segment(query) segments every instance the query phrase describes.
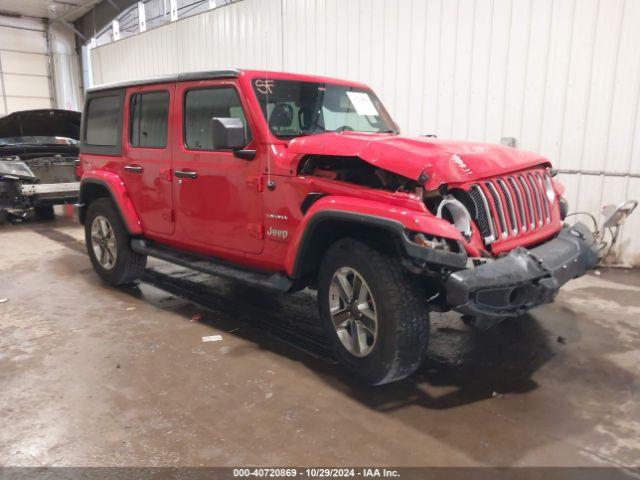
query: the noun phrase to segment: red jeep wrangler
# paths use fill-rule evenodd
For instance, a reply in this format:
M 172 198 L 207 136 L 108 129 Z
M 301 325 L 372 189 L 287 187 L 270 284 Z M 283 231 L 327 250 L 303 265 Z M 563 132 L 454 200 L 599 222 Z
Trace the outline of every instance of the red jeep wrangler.
M 327 78 L 271 72 L 230 70 L 187 74 L 95 88 L 88 93 L 82 119 L 80 219 L 85 226 L 87 250 L 97 274 L 112 286 L 132 282 L 142 274 L 148 256 L 279 292 L 292 292 L 308 287 L 316 289 L 321 318 L 336 355 L 345 367 L 371 384 L 384 384 L 410 375 L 423 361 L 429 335 L 429 310 L 455 310 L 471 318 L 502 319 L 552 301 L 560 286 L 594 266 L 598 259 L 593 233 L 583 225 L 562 226 L 568 208 L 548 160 L 538 155 L 499 145 L 403 137 L 376 95 L 366 85 Z

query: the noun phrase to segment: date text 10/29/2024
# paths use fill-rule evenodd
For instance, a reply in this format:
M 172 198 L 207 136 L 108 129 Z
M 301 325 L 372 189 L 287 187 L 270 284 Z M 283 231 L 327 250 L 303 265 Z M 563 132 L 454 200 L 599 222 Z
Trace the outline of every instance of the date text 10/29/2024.
M 233 469 L 233 478 L 249 477 L 266 478 L 293 478 L 297 477 L 308 478 L 356 478 L 360 477 L 365 478 L 399 478 L 400 474 L 397 470 L 385 468 L 308 468 L 301 469 L 292 468 L 241 468 L 237 469 Z

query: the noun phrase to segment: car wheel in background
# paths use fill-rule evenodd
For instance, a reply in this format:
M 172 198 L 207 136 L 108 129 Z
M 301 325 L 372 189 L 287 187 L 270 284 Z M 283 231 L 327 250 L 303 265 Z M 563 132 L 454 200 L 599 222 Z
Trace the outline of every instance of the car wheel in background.
M 35 219 L 41 221 L 46 221 L 53 220 L 55 216 L 54 207 L 51 205 L 42 205 L 34 207 L 34 211 Z

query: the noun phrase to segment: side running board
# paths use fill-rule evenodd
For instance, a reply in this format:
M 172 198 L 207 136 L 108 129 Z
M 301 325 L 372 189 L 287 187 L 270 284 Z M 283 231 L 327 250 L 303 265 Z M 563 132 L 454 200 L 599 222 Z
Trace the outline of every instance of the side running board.
M 131 247 L 133 251 L 186 267 L 204 273 L 216 276 L 237 280 L 263 289 L 282 292 L 290 291 L 294 282 L 284 275 L 277 273 L 265 273 L 248 270 L 224 263 L 215 259 L 199 255 L 180 252 L 164 246 L 152 245 L 144 239 L 131 239 Z

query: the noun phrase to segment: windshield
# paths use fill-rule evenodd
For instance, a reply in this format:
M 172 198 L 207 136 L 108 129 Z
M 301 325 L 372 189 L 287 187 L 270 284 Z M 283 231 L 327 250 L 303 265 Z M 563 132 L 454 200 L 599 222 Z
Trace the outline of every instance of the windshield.
M 374 93 L 369 90 L 348 86 L 325 83 L 258 78 L 253 80 L 253 88 L 269 128 L 274 135 L 283 138 L 326 132 L 337 132 L 348 131 L 386 133 L 397 133 L 395 125 Z

